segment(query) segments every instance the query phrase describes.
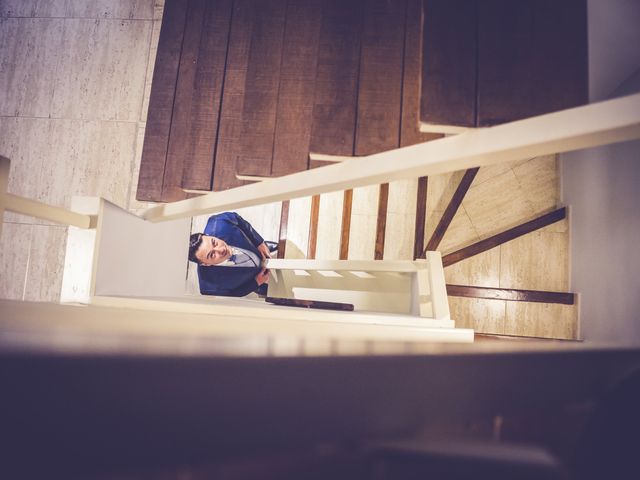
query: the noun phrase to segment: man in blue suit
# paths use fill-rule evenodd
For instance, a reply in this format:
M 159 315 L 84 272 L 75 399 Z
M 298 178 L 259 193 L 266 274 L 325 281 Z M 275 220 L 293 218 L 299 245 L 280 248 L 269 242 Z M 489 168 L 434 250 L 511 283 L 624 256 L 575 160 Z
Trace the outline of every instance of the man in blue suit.
M 275 242 L 265 242 L 249 223 L 236 213 L 226 212 L 209 218 L 203 233 L 192 234 L 190 238 L 189 259 L 198 264 L 197 270 L 201 294 L 209 295 L 241 297 L 255 291 L 265 294 L 270 272 L 264 267 L 266 259 L 271 257 L 271 252 L 278 248 Z

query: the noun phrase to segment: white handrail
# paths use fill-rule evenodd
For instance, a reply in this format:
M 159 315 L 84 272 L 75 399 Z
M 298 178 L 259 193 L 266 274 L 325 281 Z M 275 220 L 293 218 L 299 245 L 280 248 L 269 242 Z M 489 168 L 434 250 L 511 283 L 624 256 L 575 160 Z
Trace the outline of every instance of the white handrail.
M 11 194 L 6 192 L 4 204 L 5 209 L 13 212 L 38 218 L 66 225 L 74 226 L 85 229 L 95 228 L 95 217 L 90 215 L 82 214 L 65 209 Z
M 46 220 L 85 229 L 95 228 L 96 220 L 94 216 L 82 214 L 41 202 L 19 196 L 6 192 L 10 167 L 10 160 L 5 157 L 0 157 L 0 221 L 2 218 L 5 210 Z
M 488 128 L 471 130 L 462 134 L 336 163 L 320 168 L 297 173 L 198 197 L 152 207 L 142 214 L 143 218 L 154 222 L 214 213 L 233 209 L 410 178 L 438 174 L 502 162 L 592 147 L 640 138 L 640 93 L 629 96 L 534 117 Z

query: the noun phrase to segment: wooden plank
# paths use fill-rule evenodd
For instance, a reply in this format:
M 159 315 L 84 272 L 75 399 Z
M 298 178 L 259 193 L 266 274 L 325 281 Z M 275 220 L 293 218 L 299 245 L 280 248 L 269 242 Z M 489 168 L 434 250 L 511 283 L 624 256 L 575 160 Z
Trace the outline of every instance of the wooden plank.
M 413 259 L 419 258 L 422 254 L 424 249 L 424 239 L 426 223 L 426 210 L 428 181 L 428 177 L 424 176 L 418 179 L 418 181 L 415 227 L 414 248 Z
M 357 94 L 362 22 L 362 0 L 326 0 L 323 5 L 317 64 L 314 101 L 310 143 L 310 151 L 322 154 L 353 156 L 354 152 Z M 317 164 L 311 160 L 310 167 L 324 166 L 323 162 Z
M 360 74 L 359 78 L 355 151 L 355 155 L 366 155 L 399 147 L 399 142 L 404 45 L 404 27 L 406 11 L 406 0 L 371 0 L 366 3 L 362 39 L 362 47 L 360 59 Z
M 307 169 L 314 100 L 314 92 L 321 20 L 321 0 L 290 0 L 287 9 L 282 55 L 283 61 L 281 67 L 277 107 L 273 159 L 271 169 L 271 176 L 279 176 Z
M 477 15 L 476 0 L 424 0 L 424 33 L 421 106 L 421 122 L 434 125 L 450 125 L 466 127 L 474 127 L 476 123 L 476 83 L 477 73 L 476 60 L 477 38 Z
M 151 89 L 145 133 L 136 198 L 141 201 L 160 201 L 162 197 L 162 189 L 173 110 L 175 93 L 187 11 L 187 0 L 167 0 L 165 5 Z
M 480 168 L 476 167 L 465 171 L 464 175 L 446 208 L 431 237 L 428 242 L 423 255 L 428 251 L 435 251 L 437 249 L 463 200 L 469 188 L 479 169 Z
M 448 266 L 483 252 L 521 236 L 549 225 L 566 218 L 566 207 L 562 207 L 528 222 L 517 226 L 458 250 L 443 257 L 443 266 Z
M 196 190 L 211 190 L 214 161 L 224 80 L 231 20 L 231 0 L 205 1 L 205 7 L 202 19 L 202 33 L 197 46 L 196 69 L 191 97 L 186 100 L 190 102 L 190 128 L 186 150 L 181 152 L 185 159 L 182 174 L 182 188 Z
M 224 92 L 222 97 L 213 176 L 213 190 L 218 191 L 246 184 L 236 178 L 236 160 L 240 152 L 240 147 L 242 140 L 242 117 L 245 87 L 249 57 L 249 52 L 253 25 L 254 5 L 250 0 L 234 0 L 225 69 Z
M 275 126 L 283 48 L 283 39 L 285 27 L 286 0 L 252 0 L 253 25 L 249 50 L 249 57 L 245 82 L 244 97 L 241 124 L 241 141 L 236 165 L 237 173 L 247 175 L 270 176 L 273 154 Z
M 318 225 L 320 205 L 320 195 L 314 195 L 312 199 L 310 215 L 309 234 L 308 241 L 307 258 L 311 259 L 315 259 L 316 253 L 318 230 Z
M 420 109 L 423 41 L 422 29 L 423 19 L 423 0 L 407 0 L 405 27 L 404 54 L 402 88 L 402 104 L 400 138 L 400 146 L 407 146 L 442 137 L 438 134 L 420 132 Z M 423 251 L 419 250 L 418 255 Z
M 286 200 L 282 202 L 281 210 L 281 214 L 278 239 L 278 247 L 277 258 L 281 259 L 285 258 L 286 248 L 286 241 L 288 229 L 289 210 L 290 204 L 290 200 Z
M 264 176 L 270 175 L 278 84 L 279 78 L 285 7 L 285 0 L 237 0 L 234 5 L 229 43 L 219 131 L 217 143 L 213 185 L 214 190 L 223 190 L 242 185 L 243 181 L 236 179 L 236 174 Z
M 483 287 L 475 286 L 467 286 L 447 284 L 447 295 L 452 296 L 474 298 L 492 299 L 514 301 L 548 303 L 553 303 L 571 305 L 575 304 L 575 293 L 512 289 Z
M 384 255 L 384 247 L 386 228 L 387 213 L 389 192 L 389 183 L 385 183 L 380 185 L 379 191 L 378 208 L 376 230 L 375 250 L 374 257 L 377 260 L 382 260 Z
M 478 126 L 489 126 L 588 103 L 587 18 L 587 2 L 583 0 L 568 0 L 560 3 L 549 0 L 540 0 L 524 2 L 514 2 L 507 0 L 483 0 L 479 9 L 478 92 Z
M 188 6 L 177 79 L 171 124 L 167 149 L 167 156 L 162 185 L 162 201 L 169 202 L 187 198 L 187 194 L 181 189 L 183 168 L 187 155 L 191 132 L 191 112 L 193 91 L 196 75 L 199 45 L 203 29 L 202 21 L 204 16 L 205 4 L 203 0 L 190 0 Z
M 208 2 L 204 0 L 191 0 L 188 9 L 177 83 L 162 190 L 162 201 L 174 201 L 187 197 L 182 187 L 196 186 L 202 190 L 210 190 L 218 115 L 225 61 L 231 10 L 231 0 L 219 0 L 215 2 Z M 190 177 L 200 180 L 186 185 L 182 184 L 185 172 Z
M 224 192 L 214 192 L 196 199 L 185 200 L 148 209 L 142 214 L 144 218 L 154 221 L 164 221 L 180 217 L 207 214 L 249 206 L 404 179 L 432 175 L 526 158 L 610 144 L 640 138 L 640 93 L 484 129 L 472 130 L 466 133 L 403 148 L 333 164 L 319 170 L 307 171 L 276 178 Z
M 344 191 L 343 206 L 341 229 L 340 250 L 340 254 L 339 256 L 340 260 L 346 260 L 348 257 L 351 218 L 353 194 L 353 190 L 349 189 Z
M 329 310 L 350 311 L 354 311 L 354 305 L 349 303 L 331 302 L 312 300 L 307 300 L 287 298 L 266 297 L 264 301 L 277 305 L 298 307 L 301 308 L 308 308 Z

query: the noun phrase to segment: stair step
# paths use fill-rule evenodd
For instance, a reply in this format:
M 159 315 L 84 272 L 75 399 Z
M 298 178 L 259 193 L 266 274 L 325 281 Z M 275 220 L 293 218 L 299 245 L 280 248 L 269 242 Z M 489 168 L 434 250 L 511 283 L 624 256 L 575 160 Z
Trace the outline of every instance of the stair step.
M 490 126 L 588 103 L 587 68 L 586 1 L 548 2 L 529 0 L 515 2 L 508 0 L 424 0 L 424 30 L 421 108 L 421 131 L 456 133 L 462 128 Z

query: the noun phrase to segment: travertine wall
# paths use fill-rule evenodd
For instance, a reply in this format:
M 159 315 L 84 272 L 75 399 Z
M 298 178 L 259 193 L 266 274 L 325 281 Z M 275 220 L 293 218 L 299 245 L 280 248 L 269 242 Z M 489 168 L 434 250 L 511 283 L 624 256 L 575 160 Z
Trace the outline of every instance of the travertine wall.
M 101 196 L 125 208 L 137 208 L 141 206 L 133 200 L 145 123 L 149 90 L 164 0 L 0 0 L 0 154 L 12 160 L 8 192 L 68 208 L 71 195 Z M 0 241 L 0 297 L 15 299 L 57 301 L 60 291 L 65 249 L 66 227 L 6 213 Z

